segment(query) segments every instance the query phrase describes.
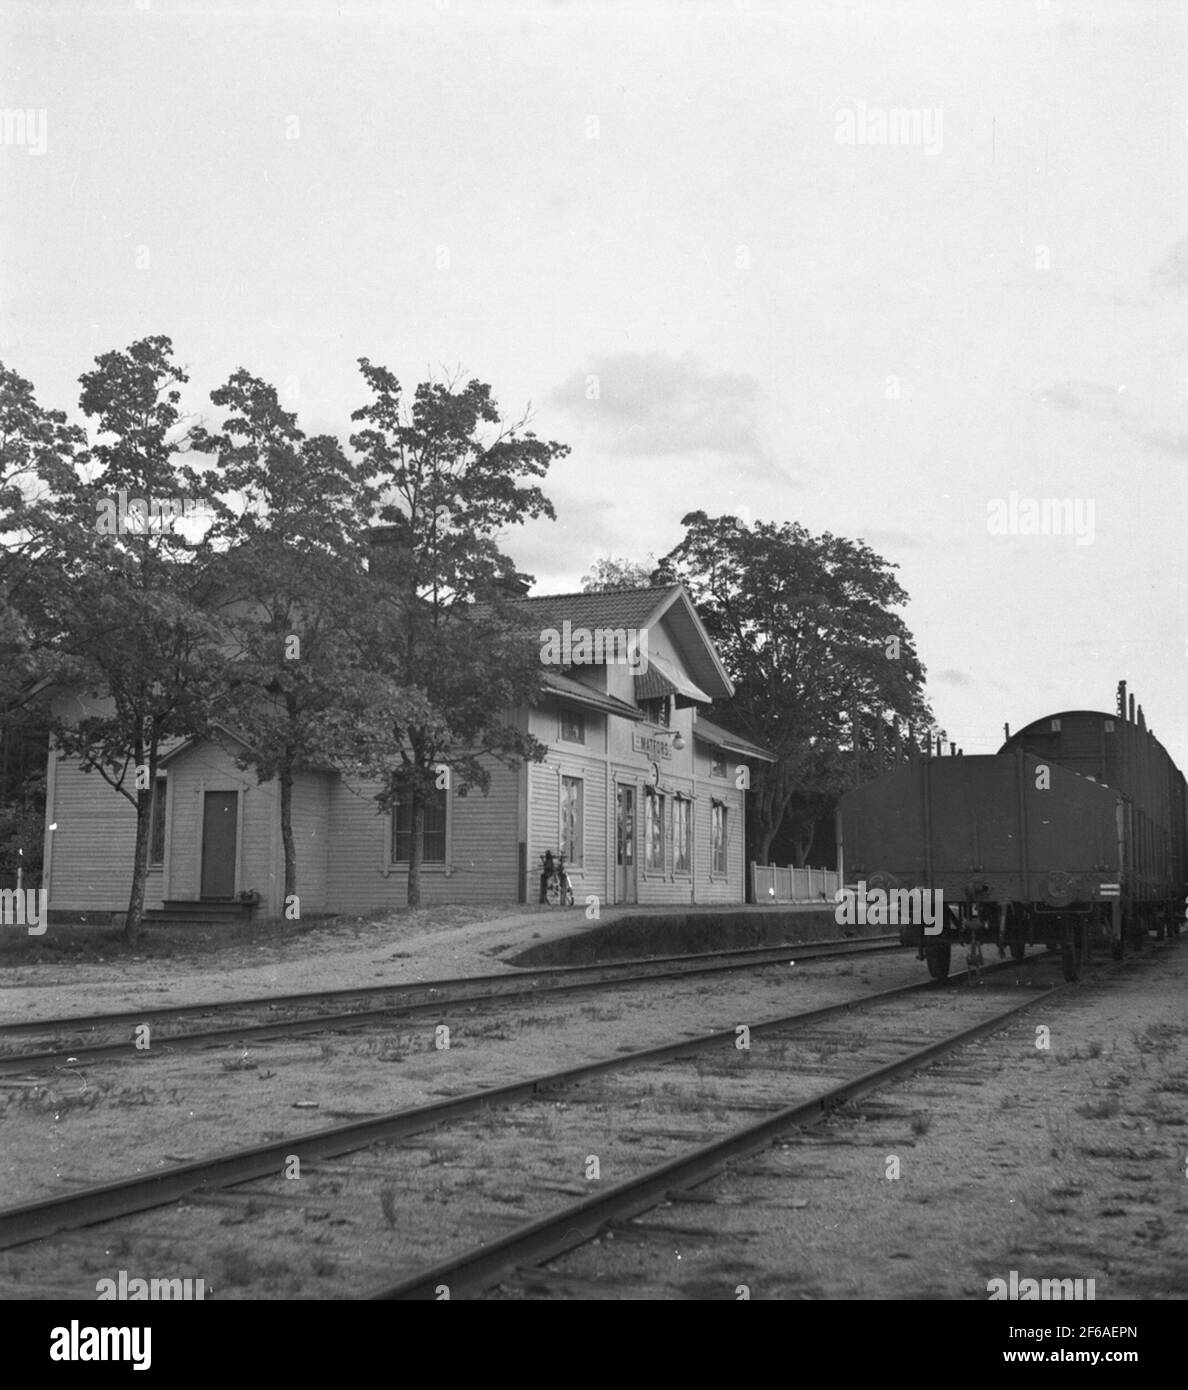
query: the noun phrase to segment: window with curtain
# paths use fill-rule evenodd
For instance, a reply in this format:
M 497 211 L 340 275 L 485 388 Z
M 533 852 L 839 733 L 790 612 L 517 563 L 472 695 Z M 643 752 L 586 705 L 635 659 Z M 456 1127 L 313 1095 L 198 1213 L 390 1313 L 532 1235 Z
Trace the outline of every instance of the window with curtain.
M 665 797 L 657 792 L 646 795 L 645 832 L 646 851 L 645 868 L 655 870 L 664 870 L 664 823 Z
M 711 867 L 714 874 L 726 876 L 727 870 L 727 808 L 720 803 L 714 803 L 712 808 L 711 829 Z
M 561 828 L 560 841 L 561 851 L 570 865 L 580 867 L 583 862 L 583 844 L 584 784 L 582 778 L 563 776 L 561 780 Z
M 692 801 L 682 797 L 674 801 L 673 848 L 674 870 L 678 872 L 689 872 L 691 868 L 691 821 Z

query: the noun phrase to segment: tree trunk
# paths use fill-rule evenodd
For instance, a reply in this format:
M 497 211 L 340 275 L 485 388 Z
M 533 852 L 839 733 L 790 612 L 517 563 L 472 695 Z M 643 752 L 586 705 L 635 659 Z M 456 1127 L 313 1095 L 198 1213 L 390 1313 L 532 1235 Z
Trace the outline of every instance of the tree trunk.
M 758 865 L 767 866 L 770 861 L 770 848 L 778 827 L 772 826 L 768 827 L 761 827 L 757 832 L 755 843 L 755 861 Z
M 123 937 L 129 943 L 135 943 L 139 933 L 144 907 L 152 808 L 155 788 L 155 767 L 149 779 L 149 789 L 139 788 L 137 796 L 137 817 L 132 883 Z
M 284 898 L 283 911 L 287 912 L 290 900 L 296 895 L 296 855 L 292 824 L 292 801 L 293 779 L 291 765 L 286 764 L 279 772 L 281 826 L 284 861 Z
M 409 854 L 409 864 L 407 902 L 408 907 L 418 908 L 421 904 L 421 866 L 423 857 L 424 807 L 424 791 L 417 781 L 411 789 L 411 840 Z

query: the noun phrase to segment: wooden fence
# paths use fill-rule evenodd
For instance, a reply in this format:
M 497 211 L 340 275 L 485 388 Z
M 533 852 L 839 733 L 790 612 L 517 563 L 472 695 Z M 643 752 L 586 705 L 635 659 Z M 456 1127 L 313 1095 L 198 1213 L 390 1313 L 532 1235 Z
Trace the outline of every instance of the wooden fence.
M 759 865 L 753 862 L 750 866 L 753 898 L 754 903 L 834 902 L 836 892 L 841 885 L 839 874 L 833 870 L 810 868 L 779 867 L 772 865 Z

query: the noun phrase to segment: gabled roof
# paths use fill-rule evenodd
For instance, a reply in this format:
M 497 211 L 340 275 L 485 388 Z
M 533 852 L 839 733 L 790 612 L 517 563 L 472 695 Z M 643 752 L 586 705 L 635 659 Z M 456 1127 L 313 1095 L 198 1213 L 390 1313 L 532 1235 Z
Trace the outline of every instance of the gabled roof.
M 199 744 L 208 740 L 205 735 L 190 735 L 172 742 L 158 758 L 158 767 L 164 767 L 182 753 Z M 220 723 L 215 723 L 211 727 L 246 749 L 250 749 L 250 744 L 245 737 L 229 727 Z
M 637 589 L 605 590 L 514 599 L 510 605 L 536 622 L 560 630 L 567 619 L 573 627 L 647 629 L 666 620 L 679 644 L 682 658 L 691 675 L 696 698 L 708 701 L 731 698 L 735 690 L 695 609 L 687 590 L 680 583 L 666 586 Z
M 254 751 L 248 737 L 225 723 L 215 722 L 210 727 L 210 732 L 223 737 L 212 738 L 210 733 L 191 735 L 172 741 L 158 759 L 158 768 L 164 768 L 183 753 L 204 742 L 213 742 L 226 749 L 223 741 L 227 740 L 237 744 L 250 753 Z M 313 761 L 301 763 L 298 771 L 317 773 L 334 772 L 338 770 L 331 764 Z
M 693 737 L 706 743 L 743 756 L 774 763 L 776 759 L 773 754 L 743 738 L 698 715 L 693 725 Z
M 519 598 L 513 601 L 516 608 L 531 611 L 533 618 L 539 617 L 542 623 L 558 627 L 567 619 L 573 626 L 602 627 L 642 627 L 646 625 L 660 598 L 670 593 L 674 586 L 638 589 L 612 590 Z

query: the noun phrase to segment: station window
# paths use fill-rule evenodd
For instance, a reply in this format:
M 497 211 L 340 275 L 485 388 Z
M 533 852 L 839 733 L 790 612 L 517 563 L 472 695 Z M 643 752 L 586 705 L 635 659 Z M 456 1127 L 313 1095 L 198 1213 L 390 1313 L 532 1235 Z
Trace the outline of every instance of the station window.
M 659 793 L 652 792 L 645 797 L 645 867 L 650 870 L 664 870 L 664 826 L 665 796 Z
M 586 739 L 585 712 L 580 710 L 562 709 L 560 717 L 560 741 L 584 744 Z
M 674 800 L 673 817 L 673 865 L 675 872 L 689 873 L 691 866 L 691 820 L 692 802 L 684 797 L 679 797 Z
M 561 816 L 560 839 L 561 850 L 570 866 L 577 868 L 583 866 L 583 854 L 584 784 L 582 778 L 563 776 L 561 780 Z
M 711 829 L 711 870 L 713 874 L 725 876 L 727 872 L 727 809 L 723 804 L 716 802 L 712 806 Z
M 670 721 L 670 697 L 663 697 L 654 699 L 645 700 L 642 706 L 646 719 L 653 723 L 668 728 Z
M 445 788 L 430 790 L 425 803 L 424 816 L 422 863 L 445 863 L 446 855 L 447 794 Z M 407 863 L 410 857 L 412 838 L 412 809 L 410 800 L 402 800 L 397 805 L 391 819 L 392 830 L 391 859 L 393 863 Z

